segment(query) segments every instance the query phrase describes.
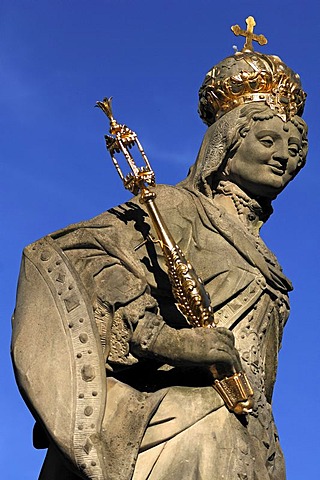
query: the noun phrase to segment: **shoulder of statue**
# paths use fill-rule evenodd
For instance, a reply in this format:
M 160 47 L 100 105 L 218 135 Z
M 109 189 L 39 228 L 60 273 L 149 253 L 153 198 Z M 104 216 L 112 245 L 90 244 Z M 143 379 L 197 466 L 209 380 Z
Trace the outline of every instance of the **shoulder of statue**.
M 194 193 L 180 186 L 165 185 L 157 185 L 155 191 L 157 196 L 156 201 L 160 209 L 167 209 L 173 211 L 173 209 L 177 209 L 180 211 L 194 209 L 196 208 L 195 202 L 197 197 Z

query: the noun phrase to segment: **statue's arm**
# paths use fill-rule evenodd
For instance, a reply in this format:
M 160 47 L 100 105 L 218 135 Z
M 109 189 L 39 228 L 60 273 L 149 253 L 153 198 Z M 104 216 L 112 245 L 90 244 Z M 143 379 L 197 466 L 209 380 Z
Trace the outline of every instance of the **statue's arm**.
M 195 329 L 187 328 L 177 329 L 170 327 L 162 317 L 148 312 L 138 323 L 132 337 L 131 344 L 131 348 L 135 355 L 142 357 L 156 359 L 172 365 L 199 366 L 208 366 L 219 363 L 224 365 L 226 370 L 232 372 L 233 367 L 240 368 L 240 360 L 234 344 L 234 336 L 228 329 L 222 328 L 208 329 L 210 328 L 199 328 Z
M 129 366 L 141 359 L 155 359 L 173 365 L 210 365 L 214 363 L 224 363 L 227 370 L 239 367 L 238 355 L 234 347 L 233 335 L 225 329 L 187 328 L 177 329 L 172 326 L 176 323 L 172 317 L 182 315 L 173 307 L 161 317 L 156 299 L 151 294 L 148 273 L 139 258 L 143 255 L 139 249 L 139 257 L 134 252 L 134 247 L 141 239 L 133 229 L 121 223 L 106 229 L 84 229 L 71 232 L 69 242 L 65 236 L 63 249 L 67 245 L 65 252 L 77 269 L 83 284 L 86 288 L 93 303 L 105 306 L 111 314 L 111 328 L 105 324 L 107 333 L 106 360 L 113 368 L 117 365 Z

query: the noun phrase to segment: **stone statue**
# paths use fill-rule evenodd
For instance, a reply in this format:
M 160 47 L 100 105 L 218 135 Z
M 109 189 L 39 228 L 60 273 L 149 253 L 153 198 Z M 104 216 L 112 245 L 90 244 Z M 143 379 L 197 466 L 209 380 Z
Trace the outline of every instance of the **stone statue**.
M 225 59 L 209 71 L 200 90 L 199 116 L 209 125 L 197 158 L 186 179 L 175 187 L 162 185 L 155 186 L 157 206 L 173 237 L 202 280 L 210 298 L 217 328 L 192 328 L 177 307 L 168 276 L 163 250 L 155 240 L 156 234 L 145 207 L 137 197 L 90 220 L 58 231 L 27 247 L 23 256 L 13 328 L 12 350 L 18 386 L 36 420 L 34 446 L 49 449 L 40 476 L 40 480 L 168 480 L 172 479 L 285 480 L 285 467 L 271 408 L 271 402 L 283 329 L 289 313 L 288 293 L 292 287 L 275 258 L 260 238 L 259 231 L 272 212 L 271 203 L 304 166 L 307 150 L 307 126 L 301 118 L 305 97 L 298 77 L 277 57 L 254 52 L 251 43 L 256 37 L 249 16 L 247 33 L 234 26 L 235 33 L 247 36 L 244 49 Z M 251 412 L 239 415 L 229 410 L 213 384 L 211 365 L 218 367 L 227 376 L 244 370 L 254 391 L 254 403 Z

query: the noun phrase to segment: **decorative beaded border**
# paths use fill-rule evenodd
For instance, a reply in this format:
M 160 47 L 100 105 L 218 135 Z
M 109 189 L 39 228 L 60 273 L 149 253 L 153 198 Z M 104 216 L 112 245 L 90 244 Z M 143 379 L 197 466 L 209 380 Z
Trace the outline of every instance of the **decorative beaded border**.
M 89 303 L 86 293 L 79 286 L 80 281 L 77 274 L 62 251 L 58 248 L 49 236 L 27 247 L 25 255 L 36 265 L 50 289 L 60 314 L 61 319 L 70 347 L 74 361 L 72 366 L 74 386 L 73 408 L 75 412 L 72 435 L 73 441 L 72 449 L 76 465 L 92 480 L 106 480 L 102 458 L 92 440 L 100 431 L 106 399 L 106 393 L 105 368 L 102 350 L 92 311 L 88 307 Z
M 234 298 L 228 301 L 229 302 L 214 313 L 217 322 L 217 326 L 233 329 L 236 323 L 252 306 L 256 304 L 267 287 L 265 277 L 257 270 L 257 277 L 241 292 Z

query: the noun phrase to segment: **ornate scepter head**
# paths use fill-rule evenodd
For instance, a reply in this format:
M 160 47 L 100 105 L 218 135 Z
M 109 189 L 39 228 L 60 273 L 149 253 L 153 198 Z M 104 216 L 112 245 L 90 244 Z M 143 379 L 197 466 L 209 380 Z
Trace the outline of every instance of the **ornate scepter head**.
M 96 106 L 100 108 L 106 115 L 109 119 L 110 123 L 110 127 L 109 129 L 110 135 L 105 135 L 106 147 L 110 154 L 114 165 L 120 177 L 124 184 L 125 188 L 135 195 L 137 195 L 146 185 L 153 186 L 155 185 L 155 176 L 142 146 L 138 139 L 137 134 L 125 125 L 117 122 L 113 116 L 111 100 L 112 102 L 112 97 L 96 102 Z M 131 170 L 125 177 L 115 156 L 118 153 L 122 153 L 124 156 Z M 138 167 L 130 151 L 135 145 L 139 151 L 145 165 Z

